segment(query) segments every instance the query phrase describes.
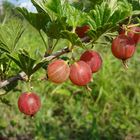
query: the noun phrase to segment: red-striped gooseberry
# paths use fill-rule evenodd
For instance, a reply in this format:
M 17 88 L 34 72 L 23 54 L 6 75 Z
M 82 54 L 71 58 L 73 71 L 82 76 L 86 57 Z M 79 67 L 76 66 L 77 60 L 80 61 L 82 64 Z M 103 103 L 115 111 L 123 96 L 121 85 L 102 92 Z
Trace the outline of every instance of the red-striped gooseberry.
M 80 61 L 76 62 L 70 66 L 70 80 L 71 80 L 73 84 L 75 84 L 79 86 L 83 86 L 88 84 L 91 80 L 92 76 L 92 72 L 90 66 L 86 63 L 83 61 Z
M 135 44 L 134 40 L 130 37 L 123 34 L 119 35 L 113 40 L 112 45 L 112 51 L 113 55 L 119 59 L 123 60 L 124 61 L 133 56 L 133 55 L 135 51 Z
M 61 83 L 67 80 L 69 76 L 70 70 L 69 66 L 66 61 L 59 59 L 60 60 L 55 60 L 51 63 L 48 65 L 47 72 L 49 80 L 55 83 Z
M 99 53 L 95 51 L 91 50 L 87 50 L 89 51 L 86 51 L 81 55 L 80 60 L 85 61 L 88 65 L 89 63 L 90 68 L 91 66 L 92 73 L 94 73 L 98 71 L 99 71 L 100 67 L 101 69 L 102 63 L 102 59 Z
M 34 93 L 26 92 L 24 93 L 23 93 L 19 96 L 18 101 L 18 107 L 21 112 L 27 115 L 33 116 L 34 115 L 38 112 L 41 106 L 41 102 L 39 96 Z

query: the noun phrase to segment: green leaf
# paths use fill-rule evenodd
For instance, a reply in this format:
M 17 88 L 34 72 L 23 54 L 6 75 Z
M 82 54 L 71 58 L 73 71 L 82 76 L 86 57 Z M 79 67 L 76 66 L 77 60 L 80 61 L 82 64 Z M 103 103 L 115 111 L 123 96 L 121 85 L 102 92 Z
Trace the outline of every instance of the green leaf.
M 134 12 L 136 10 L 140 10 L 140 1 L 138 0 L 128 0 L 128 2 L 132 5 Z
M 60 18 L 66 17 L 67 21 L 67 22 L 69 25 L 74 27 L 79 26 L 85 23 L 87 19 L 87 14 L 77 9 L 73 6 L 63 0 L 59 1 L 61 0 L 39 0 L 41 1 L 36 0 L 32 0 L 32 2 L 38 6 L 44 11 L 45 11 L 47 15 L 48 13 L 53 21 L 57 19 L 57 18 L 61 19 Z
M 19 58 L 16 58 L 9 54 L 6 55 L 12 60 L 22 69 L 22 66 L 19 60 L 17 59 Z
M 83 45 L 80 39 L 77 35 L 78 34 L 73 33 L 69 31 L 66 30 L 61 32 L 61 37 L 66 39 L 70 41 L 73 45 L 82 46 L 83 46 Z
M 32 70 L 36 61 L 36 60 L 30 57 L 28 53 L 28 51 L 27 53 L 24 49 L 23 51 L 21 51 L 18 55 L 22 68 L 23 71 L 29 76 L 31 76 L 33 72 Z
M 88 11 L 94 8 L 95 6 L 95 5 L 99 4 L 98 5 L 104 1 L 102 0 L 83 0 L 84 3 L 86 3 L 86 11 Z
M 40 62 L 35 65 L 34 66 L 32 70 L 32 73 L 36 72 L 37 70 L 45 66 L 46 66 L 47 62 L 45 60 L 44 62 Z
M 107 23 L 109 24 L 106 24 L 97 28 L 96 30 L 89 30 L 87 33 L 89 37 L 93 38 L 93 40 L 96 40 L 105 33 L 107 32 L 107 28 L 108 30 L 111 26 L 111 23 Z
M 84 5 L 82 1 L 77 1 L 79 2 L 74 2 L 73 1 L 72 6 L 79 10 L 83 10 L 84 6 Z
M 46 34 L 50 37 L 55 39 L 59 39 L 61 36 L 61 32 L 62 30 L 66 30 L 68 27 L 68 25 L 66 23 L 66 18 L 60 18 L 62 19 L 58 19 L 55 21 L 49 22 L 47 26 L 46 27 Z
M 35 9 L 39 12 L 37 13 L 45 13 L 45 11 L 38 5 L 39 4 L 35 2 L 37 1 L 31 0 L 32 4 L 37 8 Z
M 91 19 L 90 17 L 91 24 L 93 28 L 93 29 L 97 29 L 97 28 L 106 24 L 107 24 L 109 19 L 111 15 L 111 9 L 110 9 L 108 4 L 107 3 L 103 3 L 100 5 L 96 5 L 94 10 L 91 10 L 89 16 L 90 14 Z
M 17 9 L 25 18 L 30 24 L 38 30 L 39 30 L 43 29 L 41 30 L 45 31 L 45 27 L 50 20 L 51 20 L 48 14 L 41 12 L 42 13 L 37 13 L 27 12 L 29 11 L 25 8 L 17 8 Z
M 98 40 L 100 38 L 107 34 L 105 33 L 110 33 L 114 31 L 113 29 L 117 29 L 119 23 L 129 16 L 130 16 L 132 12 L 132 8 L 130 4 L 125 0 L 120 1 L 114 0 L 105 0 L 107 1 L 103 1 L 100 5 L 96 5 L 94 9 L 89 12 L 89 25 L 91 26 L 91 30 L 89 31 L 88 32 L 89 35 L 93 40 L 94 41 Z
M 123 0 L 117 3 L 117 8 L 116 9 L 110 18 L 109 22 L 112 22 L 113 25 L 116 25 L 126 18 L 132 15 L 132 8 L 131 4 L 126 1 L 127 0 Z
M 47 13 L 46 9 L 45 8 L 43 2 L 44 4 L 43 0 L 38 0 L 40 1 L 36 0 L 31 0 L 31 1 L 36 8 L 38 12 L 39 13 L 43 13 L 41 12 L 46 13 Z
M 41 11 L 43 11 L 50 16 L 52 20 L 57 18 L 54 17 L 60 17 L 62 8 L 62 5 L 63 1 L 57 0 L 39 0 L 41 1 L 36 0 L 32 0 L 32 2 L 35 6 L 37 9 L 41 9 Z
M 0 50 L 1 50 L 7 53 L 11 53 L 16 50 L 18 42 L 19 42 L 20 38 L 21 38 L 24 31 L 24 29 L 23 25 L 21 21 L 16 19 L 13 19 L 9 21 L 5 24 L 6 25 L 0 26 Z
M 36 60 L 30 57 L 29 53 L 28 52 L 24 50 L 20 50 L 20 52 L 18 54 L 18 58 L 16 58 L 13 56 L 9 54 L 6 55 L 17 64 L 20 68 L 20 69 L 26 73 L 27 76 L 28 74 L 28 78 L 29 77 L 39 69 L 45 65 L 47 61 L 45 60 L 44 62 L 44 60 L 37 63 L 36 64 Z
M 60 14 L 61 6 L 61 0 L 45 0 L 45 7 L 57 14 Z
M 0 40 L 0 50 L 7 53 L 10 53 L 10 51 L 7 45 L 5 44 Z
M 74 7 L 67 3 L 63 5 L 63 10 L 61 11 L 61 15 L 62 17 L 66 17 L 67 19 L 67 23 L 71 26 L 76 27 L 82 25 L 86 23 L 88 19 L 87 17 L 88 15 L 86 13 L 82 12 Z
M 20 51 L 18 54 L 18 58 L 16 58 L 9 54 L 6 55 L 17 64 L 21 69 L 21 70 L 25 72 L 28 76 L 29 77 L 33 74 L 34 70 L 33 72 L 33 68 L 35 64 L 36 60 L 30 57 L 28 53 L 29 52 L 27 52 L 24 50 Z

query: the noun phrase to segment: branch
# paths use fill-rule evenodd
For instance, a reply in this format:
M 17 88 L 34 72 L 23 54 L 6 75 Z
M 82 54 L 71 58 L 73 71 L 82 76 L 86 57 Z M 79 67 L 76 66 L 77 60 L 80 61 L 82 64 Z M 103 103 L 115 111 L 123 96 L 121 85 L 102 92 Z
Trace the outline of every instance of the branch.
M 27 76 L 26 75 L 24 72 L 21 72 L 15 76 L 10 78 L 7 80 L 0 82 L 0 88 L 2 88 L 13 82 L 20 80 L 21 80 L 25 79 L 23 78 Z
M 10 78 L 7 80 L 0 82 L 0 88 L 2 88 L 10 84 L 11 83 L 16 82 L 16 81 L 25 79 L 26 75 L 25 72 L 21 72 L 15 76 Z M 46 56 L 42 59 L 46 61 L 51 61 L 51 60 L 56 58 L 66 53 L 70 52 L 71 51 L 67 48 L 69 47 L 65 47 L 65 48 L 59 51 L 58 51 L 55 53 L 49 56 Z
M 44 60 L 49 61 L 58 57 L 66 53 L 70 52 L 69 48 L 67 47 L 65 47 L 65 48 L 59 51 L 58 51 L 55 53 L 51 55 L 45 55 L 43 59 Z

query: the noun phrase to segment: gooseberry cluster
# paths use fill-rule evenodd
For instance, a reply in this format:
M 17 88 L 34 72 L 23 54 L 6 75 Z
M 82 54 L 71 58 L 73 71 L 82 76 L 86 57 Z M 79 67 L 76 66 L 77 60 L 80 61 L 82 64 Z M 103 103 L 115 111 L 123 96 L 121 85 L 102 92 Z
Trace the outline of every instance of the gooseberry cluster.
M 102 61 L 101 57 L 98 52 L 91 50 L 87 50 L 89 51 L 85 51 L 81 56 L 79 61 L 75 62 L 69 66 L 67 62 L 61 59 L 58 59 L 53 61 L 48 65 L 47 69 L 47 73 L 49 80 L 55 83 L 59 84 L 64 82 L 69 78 L 73 84 L 80 86 L 84 86 L 88 84 L 91 81 L 92 77 L 92 73 L 98 72 L 102 65 Z M 26 92 L 21 94 L 18 100 L 18 107 L 21 112 L 25 114 L 30 116 L 34 116 L 37 113 L 41 106 L 41 102 L 39 96 L 38 96 L 34 93 L 30 92 Z
M 97 72 L 101 69 L 102 63 L 102 59 L 99 53 L 95 51 L 91 50 L 87 50 L 81 55 L 79 60 L 70 65 L 69 66 L 68 61 L 65 61 L 61 59 L 57 59 L 53 61 L 48 65 L 47 69 L 47 73 L 49 80 L 55 83 L 59 84 L 64 82 L 69 79 L 70 79 L 72 83 L 78 86 L 85 86 L 90 82 L 92 78 L 92 74 Z M 125 63 L 128 58 L 132 57 L 136 49 L 136 45 L 140 42 L 140 27 L 136 27 L 132 25 L 131 25 L 124 28 L 120 31 L 118 36 L 112 41 L 112 45 L 111 49 L 113 54 L 116 58 L 120 59 Z M 26 92 L 21 94 L 18 100 L 18 107 L 21 112 L 27 115 L 33 116 L 37 113 L 41 106 L 41 102 L 39 96 L 38 96 L 34 93 L 30 92 Z M 91 28 L 87 25 L 81 27 L 77 27 L 75 31 L 77 34 L 81 39 L 87 36 L 86 32 Z
M 70 66 L 69 67 L 68 62 L 61 59 L 58 59 L 53 61 L 48 65 L 47 69 L 47 73 L 49 80 L 55 83 L 59 84 L 64 82 L 69 78 L 73 84 L 80 86 L 84 86 L 88 84 L 91 80 L 92 76 L 92 73 L 98 72 L 101 67 L 102 63 L 102 60 L 98 52 L 90 50 L 89 50 L 87 51 L 86 51 L 81 55 L 80 60 L 74 63 Z M 36 95 L 36 93 L 29 92 L 25 92 L 20 95 L 18 101 L 18 107 L 21 112 L 25 114 L 30 116 L 34 116 L 37 113 L 41 106 L 41 102 L 39 96 Z M 80 38 L 86 37 L 87 36 L 86 33 L 89 28 L 89 26 L 86 26 L 82 27 L 78 27 L 76 28 L 76 32 Z
M 102 63 L 102 61 L 101 57 L 98 52 L 91 50 L 87 50 L 89 51 L 85 51 L 81 56 L 79 61 L 75 62 L 69 66 L 67 62 L 61 59 L 55 60 L 48 65 L 47 72 L 49 80 L 55 83 L 61 83 L 65 82 L 69 77 L 71 81 L 71 82 L 76 85 L 80 86 L 84 86 L 88 84 L 91 80 L 92 76 L 92 73 L 98 72 L 101 67 Z

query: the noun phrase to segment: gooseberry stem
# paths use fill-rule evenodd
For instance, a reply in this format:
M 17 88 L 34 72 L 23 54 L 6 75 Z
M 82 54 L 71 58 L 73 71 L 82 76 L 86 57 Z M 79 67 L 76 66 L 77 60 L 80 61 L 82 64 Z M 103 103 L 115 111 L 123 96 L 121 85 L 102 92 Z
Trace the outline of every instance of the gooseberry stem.
M 87 85 L 85 86 L 88 91 L 91 92 L 93 90 L 88 86 L 90 85 Z
M 126 60 L 122 60 L 123 65 L 125 69 L 128 69 L 127 61 Z
M 136 27 L 140 25 L 140 23 L 137 24 L 129 25 L 128 24 L 127 28 Z

